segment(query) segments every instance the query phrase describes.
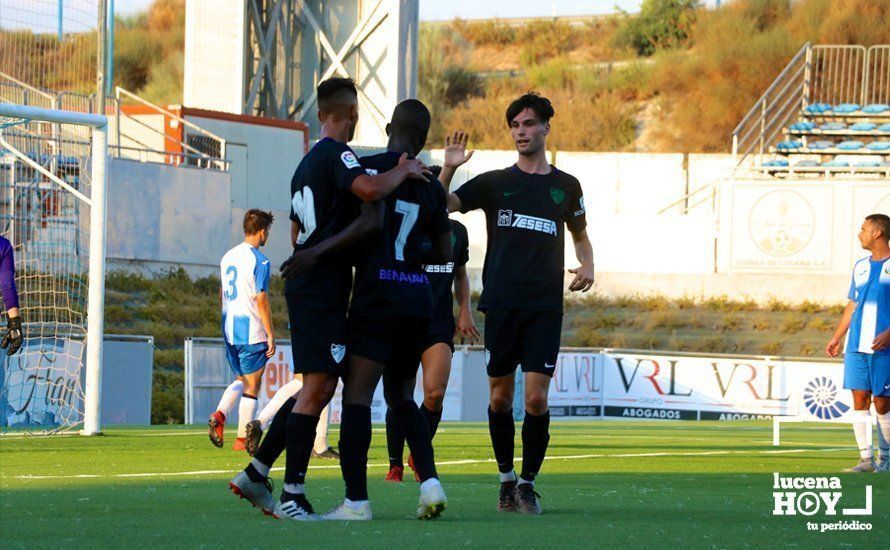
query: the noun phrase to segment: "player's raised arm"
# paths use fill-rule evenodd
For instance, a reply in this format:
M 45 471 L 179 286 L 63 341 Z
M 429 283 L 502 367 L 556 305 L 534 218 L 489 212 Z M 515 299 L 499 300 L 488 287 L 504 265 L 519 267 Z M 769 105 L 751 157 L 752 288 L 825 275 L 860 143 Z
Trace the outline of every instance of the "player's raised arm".
M 294 252 L 280 267 L 283 278 L 292 278 L 311 269 L 318 261 L 323 256 L 349 247 L 382 228 L 384 211 L 382 203 L 378 202 L 365 202 L 361 204 L 360 215 L 342 231 L 314 246 Z
M 462 206 L 460 196 L 450 192 L 450 185 L 457 168 L 469 161 L 475 151 L 466 152 L 466 147 L 468 140 L 468 134 L 461 131 L 455 131 L 453 135 L 446 135 L 445 140 L 446 144 L 444 162 L 439 178 L 447 195 L 447 206 L 449 212 L 460 211 Z
M 407 179 L 425 180 L 431 173 L 427 167 L 420 161 L 416 159 L 409 159 L 407 154 L 402 154 L 397 167 L 384 173 L 375 175 L 364 174 L 357 177 L 352 181 L 351 191 L 358 197 L 366 202 L 373 202 L 381 200 L 391 193 L 402 183 Z

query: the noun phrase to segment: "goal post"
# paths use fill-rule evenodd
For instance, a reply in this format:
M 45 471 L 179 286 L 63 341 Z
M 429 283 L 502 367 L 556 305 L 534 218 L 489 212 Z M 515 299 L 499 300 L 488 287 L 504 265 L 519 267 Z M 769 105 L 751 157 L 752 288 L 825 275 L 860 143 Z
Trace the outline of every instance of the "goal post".
M 54 185 L 90 209 L 87 278 L 85 378 L 83 389 L 83 435 L 99 435 L 101 428 L 101 395 L 103 351 L 106 229 L 107 118 L 102 115 L 44 108 L 0 102 L 0 152 L 11 155 L 16 161 L 29 168 L 36 178 L 50 186 Z M 56 166 L 73 150 L 79 160 L 79 170 L 88 169 L 89 197 L 78 188 L 82 182 L 79 172 L 74 184 L 60 176 L 61 170 Z M 55 132 L 40 131 L 47 125 L 59 128 L 63 125 L 89 130 L 87 140 L 78 142 Z M 76 409 L 77 396 L 70 397 L 71 403 L 58 404 L 64 392 L 55 387 L 52 391 L 55 406 Z M 79 411 L 56 414 L 67 427 L 76 424 L 80 418 Z M 14 197 L 11 202 L 9 219 L 14 230 L 22 216 L 13 210 L 18 203 Z M 50 246 L 63 247 L 70 245 L 56 235 L 51 237 Z M 83 276 L 74 265 L 71 274 L 61 273 L 75 279 Z M 75 214 L 75 239 L 83 221 Z M 18 237 L 17 241 L 24 247 L 30 246 L 26 237 Z M 15 195 L 15 169 L 13 169 L 11 195 Z M 56 206 L 43 203 L 39 208 L 43 211 Z M 79 385 L 79 366 L 74 374 L 75 384 Z M 45 391 L 49 403 L 51 381 Z M 41 311 L 40 319 L 43 324 L 47 323 Z M 42 262 L 36 270 L 47 269 Z M 58 319 L 50 319 L 48 323 L 59 322 Z M 37 144 L 29 148 L 22 144 Z M 45 332 L 41 325 L 40 334 Z M 44 154 L 44 147 L 50 154 Z M 36 377 L 42 376 L 38 370 Z

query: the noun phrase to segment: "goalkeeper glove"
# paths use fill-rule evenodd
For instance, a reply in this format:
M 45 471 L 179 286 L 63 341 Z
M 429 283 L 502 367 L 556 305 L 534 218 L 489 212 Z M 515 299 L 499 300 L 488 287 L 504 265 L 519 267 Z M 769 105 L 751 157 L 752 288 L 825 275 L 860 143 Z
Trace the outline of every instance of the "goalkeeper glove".
M 21 316 L 9 318 L 6 333 L 0 343 L 0 348 L 4 349 L 8 348 L 7 353 L 10 356 L 18 352 L 22 345 L 23 341 L 22 325 Z

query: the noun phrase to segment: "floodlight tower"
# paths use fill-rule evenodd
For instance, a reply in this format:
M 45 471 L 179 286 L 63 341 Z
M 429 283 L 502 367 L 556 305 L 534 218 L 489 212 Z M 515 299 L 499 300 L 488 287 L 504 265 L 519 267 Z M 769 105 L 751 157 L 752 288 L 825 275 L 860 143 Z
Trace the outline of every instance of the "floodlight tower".
M 239 114 L 246 114 L 307 122 L 314 136 L 318 130 L 315 89 L 319 81 L 332 76 L 348 76 L 356 80 L 362 115 L 354 141 L 369 144 L 385 142 L 384 125 L 397 101 L 415 96 L 418 20 L 418 0 L 215 0 L 186 3 L 186 27 L 184 103 L 189 106 Z

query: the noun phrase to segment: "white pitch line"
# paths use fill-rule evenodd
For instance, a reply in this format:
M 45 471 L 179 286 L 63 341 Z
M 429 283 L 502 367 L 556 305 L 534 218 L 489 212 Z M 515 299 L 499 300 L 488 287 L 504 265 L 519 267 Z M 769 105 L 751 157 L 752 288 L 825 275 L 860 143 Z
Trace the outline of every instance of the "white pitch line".
M 678 452 L 624 453 L 613 454 L 597 453 L 578 455 L 548 456 L 544 460 L 575 460 L 601 458 L 638 458 L 661 457 L 684 457 L 747 454 L 790 454 L 810 452 L 828 452 L 849 451 L 854 447 L 839 447 L 837 448 L 809 449 L 788 449 L 753 451 L 728 451 Z M 226 474 L 232 474 L 237 470 L 197 470 L 180 472 L 154 472 L 111 474 L 44 475 L 35 475 L 13 476 L 16 480 L 80 479 L 115 478 L 134 478 L 200 476 Z M 437 466 L 443 466 L 477 464 L 494 463 L 494 459 L 467 459 L 437 462 Z M 340 465 L 327 465 L 317 466 L 309 465 L 309 470 L 322 470 L 339 469 Z M 368 464 L 368 468 L 389 468 L 389 463 Z M 275 472 L 284 471 L 283 466 L 270 469 Z

